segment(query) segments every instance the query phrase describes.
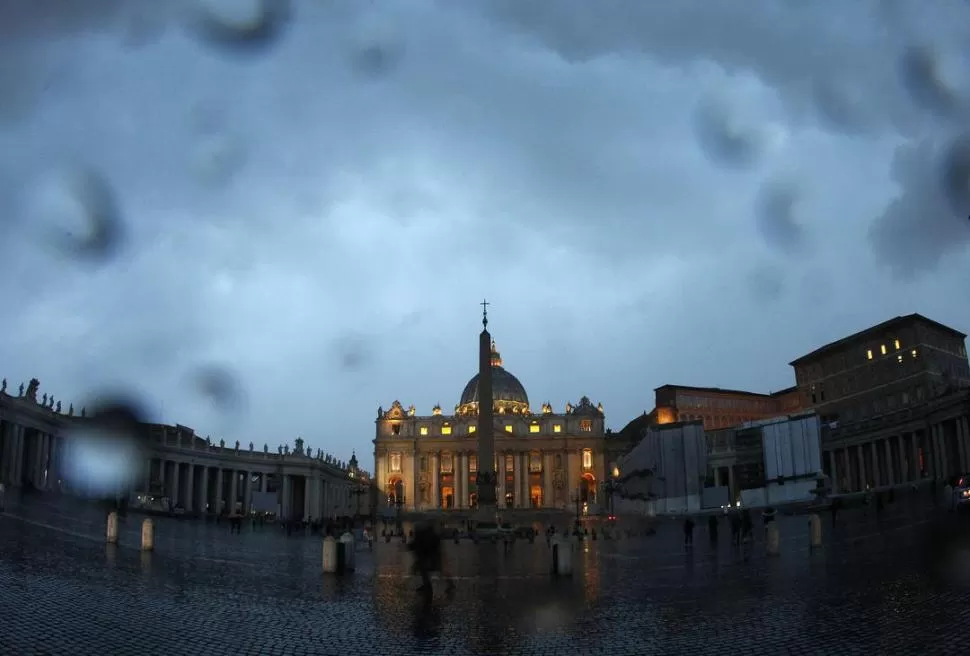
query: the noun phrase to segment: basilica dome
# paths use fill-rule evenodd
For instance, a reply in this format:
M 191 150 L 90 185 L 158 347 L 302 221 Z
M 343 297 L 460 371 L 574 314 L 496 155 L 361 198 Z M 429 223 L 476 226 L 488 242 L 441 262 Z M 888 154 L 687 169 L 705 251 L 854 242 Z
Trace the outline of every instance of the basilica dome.
M 501 357 L 493 340 L 491 353 L 493 403 L 496 409 L 503 412 L 518 413 L 529 412 L 529 401 L 524 387 L 516 377 L 503 368 Z M 476 413 L 479 399 L 479 377 L 477 373 L 467 384 L 464 389 L 457 409 L 459 414 Z

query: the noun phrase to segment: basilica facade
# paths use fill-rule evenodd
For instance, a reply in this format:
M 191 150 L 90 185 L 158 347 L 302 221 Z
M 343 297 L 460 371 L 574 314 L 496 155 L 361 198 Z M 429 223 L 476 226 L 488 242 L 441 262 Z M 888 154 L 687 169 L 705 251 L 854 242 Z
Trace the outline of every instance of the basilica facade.
M 595 513 L 607 467 L 604 445 L 605 422 L 602 404 L 595 405 L 584 395 L 577 404 L 566 403 L 562 413 L 555 413 L 550 403 L 542 403 L 538 412 L 533 412 L 525 388 L 505 367 L 493 341 L 491 351 L 496 497 L 499 509 L 572 508 L 576 502 Z M 419 415 L 413 405 L 406 408 L 396 400 L 387 411 L 380 407 L 376 421 L 375 474 L 383 504 L 411 511 L 476 509 L 477 505 L 479 374 L 467 383 L 453 414 L 444 414 L 437 405 L 429 415 Z

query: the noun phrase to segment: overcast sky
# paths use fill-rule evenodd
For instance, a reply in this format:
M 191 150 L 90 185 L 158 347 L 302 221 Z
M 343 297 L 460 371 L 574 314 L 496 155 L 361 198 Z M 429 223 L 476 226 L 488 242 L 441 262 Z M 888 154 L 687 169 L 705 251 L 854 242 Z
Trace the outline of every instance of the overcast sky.
M 549 400 L 557 410 L 585 395 L 602 404 L 613 429 L 653 406 L 653 388 L 668 383 L 773 391 L 794 384 L 789 361 L 825 343 L 898 314 L 919 312 L 963 330 L 970 330 L 970 152 L 959 131 L 970 130 L 970 4 L 963 2 L 643 1 L 296 1 L 258 29 L 249 29 L 257 0 L 158 3 L 90 0 L 0 0 L 0 367 L 11 388 L 34 376 L 64 404 L 123 389 L 139 398 L 153 420 L 187 425 L 214 438 L 274 445 L 300 437 L 343 458 L 371 451 L 376 409 L 397 399 L 427 415 L 436 402 L 449 411 L 475 371 L 482 298 L 490 300 L 490 327 L 510 371 L 521 379 L 535 408 Z M 214 370 L 232 376 L 227 390 L 205 376 Z M 215 5 L 216 23 L 191 8 Z M 108 227 L 85 237 L 100 216 Z

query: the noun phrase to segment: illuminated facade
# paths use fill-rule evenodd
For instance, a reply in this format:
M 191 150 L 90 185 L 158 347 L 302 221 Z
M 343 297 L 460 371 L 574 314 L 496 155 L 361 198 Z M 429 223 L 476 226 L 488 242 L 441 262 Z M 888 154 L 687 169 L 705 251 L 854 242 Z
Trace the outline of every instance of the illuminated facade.
M 754 421 L 798 412 L 803 409 L 798 389 L 794 387 L 768 394 L 718 388 L 665 385 L 655 389 L 656 424 L 692 421 L 702 421 L 705 430 L 715 430 L 739 425 L 748 421 Z
M 516 377 L 506 370 L 493 341 L 491 352 L 496 491 L 499 509 L 571 508 L 577 497 L 593 511 L 600 497 L 607 466 L 604 450 L 604 416 L 602 405 L 595 405 L 585 396 L 576 404 L 567 403 L 563 413 L 555 413 L 550 403 L 542 403 L 539 413 L 533 413 L 525 389 Z M 477 506 L 478 441 L 476 436 L 478 417 L 478 374 L 467 383 L 453 414 L 447 415 L 436 405 L 430 415 L 418 415 L 414 405 L 406 408 L 396 400 L 388 410 L 378 409 L 375 441 L 375 475 L 385 503 L 410 511 L 471 509 Z

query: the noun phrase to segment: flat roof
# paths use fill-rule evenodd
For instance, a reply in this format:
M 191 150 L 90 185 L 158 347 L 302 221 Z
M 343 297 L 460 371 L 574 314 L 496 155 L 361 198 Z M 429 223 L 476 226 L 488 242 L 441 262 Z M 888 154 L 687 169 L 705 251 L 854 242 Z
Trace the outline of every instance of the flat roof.
M 713 393 L 730 395 L 753 396 L 763 398 L 774 398 L 780 395 L 795 391 L 797 388 L 793 386 L 774 392 L 768 393 L 763 393 L 715 387 L 703 387 L 682 385 L 666 384 L 654 389 L 655 393 L 661 390 L 669 389 L 708 393 Z
M 791 367 L 817 358 L 825 354 L 838 351 L 854 342 L 862 341 L 862 338 L 915 322 L 922 322 L 940 329 L 962 339 L 966 339 L 967 335 L 955 329 L 916 313 L 903 316 L 897 316 L 881 323 L 827 344 L 813 351 L 790 362 Z

